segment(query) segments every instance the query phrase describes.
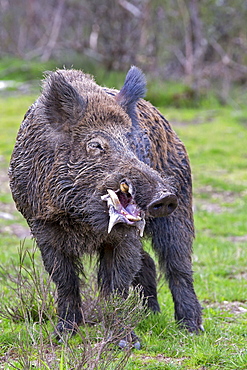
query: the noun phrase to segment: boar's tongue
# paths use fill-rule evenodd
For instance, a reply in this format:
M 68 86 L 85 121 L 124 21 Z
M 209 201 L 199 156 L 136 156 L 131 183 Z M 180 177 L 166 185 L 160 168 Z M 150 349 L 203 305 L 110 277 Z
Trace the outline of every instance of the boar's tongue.
M 109 216 L 110 216 L 108 228 L 108 233 L 110 233 L 114 225 L 118 223 L 125 223 L 131 226 L 135 226 L 139 231 L 141 236 L 143 236 L 144 229 L 145 225 L 145 221 L 140 215 L 140 211 L 137 206 L 132 197 L 128 192 L 128 194 L 124 193 L 120 190 L 116 191 L 116 192 L 110 189 L 107 189 L 108 194 L 101 197 L 102 200 L 106 201 L 109 211 Z

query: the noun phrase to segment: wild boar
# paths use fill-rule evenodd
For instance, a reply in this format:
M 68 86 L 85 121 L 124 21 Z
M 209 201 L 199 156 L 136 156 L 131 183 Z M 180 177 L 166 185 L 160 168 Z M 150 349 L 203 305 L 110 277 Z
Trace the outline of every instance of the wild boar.
M 58 70 L 46 76 L 41 95 L 26 113 L 18 134 L 9 169 L 10 184 L 15 204 L 27 221 L 40 249 L 44 265 L 57 287 L 58 297 L 58 331 L 75 330 L 82 321 L 80 289 L 80 274 L 83 270 L 81 258 L 84 253 L 96 254 L 98 258 L 98 281 L 102 294 L 107 297 L 112 291 L 127 296 L 129 287 L 140 285 L 152 311 L 160 311 L 157 299 L 155 263 L 143 248 L 141 239 L 144 234 L 149 238 L 158 257 L 160 267 L 167 278 L 174 302 L 176 320 L 191 332 L 202 330 L 201 308 L 193 288 L 191 257 L 194 232 L 192 208 L 192 188 L 190 164 L 185 148 L 167 121 L 153 105 L 142 99 L 146 91 L 146 80 L 141 70 L 132 66 L 127 75 L 121 91 L 98 86 L 91 77 L 78 70 Z

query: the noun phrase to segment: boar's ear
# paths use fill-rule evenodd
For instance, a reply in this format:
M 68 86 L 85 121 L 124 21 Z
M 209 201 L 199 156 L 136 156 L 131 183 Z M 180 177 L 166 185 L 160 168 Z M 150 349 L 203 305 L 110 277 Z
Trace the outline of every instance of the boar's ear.
M 123 86 L 119 93 L 116 95 L 116 99 L 120 106 L 124 109 L 131 119 L 134 125 L 137 121 L 136 112 L 136 104 L 139 99 L 144 97 L 146 93 L 146 79 L 143 73 L 138 67 L 132 66 L 128 72 Z
M 57 71 L 58 72 L 51 73 L 46 79 L 44 84 L 43 93 L 41 97 L 41 100 L 45 108 L 45 113 L 51 125 L 60 130 L 69 131 L 71 125 L 77 124 L 75 123 L 83 117 L 87 105 L 87 101 L 84 100 L 74 88 L 71 84 L 67 82 L 64 76 L 61 72 Z

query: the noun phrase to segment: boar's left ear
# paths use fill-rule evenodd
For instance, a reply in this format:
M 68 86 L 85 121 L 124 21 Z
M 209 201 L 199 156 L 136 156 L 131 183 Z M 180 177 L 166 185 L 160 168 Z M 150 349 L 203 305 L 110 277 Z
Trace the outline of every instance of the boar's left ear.
M 145 76 L 142 71 L 138 67 L 132 66 L 128 72 L 123 86 L 120 91 L 115 97 L 120 106 L 124 109 L 131 119 L 134 126 L 137 121 L 136 112 L 136 104 L 139 99 L 144 97 L 146 93 L 146 80 Z
M 51 125 L 56 128 L 60 130 L 69 131 L 69 127 L 77 122 L 83 117 L 87 104 L 71 84 L 67 82 L 65 77 L 62 72 L 58 71 L 52 73 L 46 78 L 43 89 L 43 93 L 41 96 L 41 100 L 45 108 L 45 113 Z

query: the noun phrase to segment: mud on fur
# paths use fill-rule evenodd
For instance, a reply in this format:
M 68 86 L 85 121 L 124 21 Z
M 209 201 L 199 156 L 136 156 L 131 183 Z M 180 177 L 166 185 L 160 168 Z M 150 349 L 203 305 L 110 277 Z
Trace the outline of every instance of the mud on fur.
M 80 259 L 84 253 L 96 254 L 98 258 L 98 284 L 103 296 L 107 297 L 113 291 L 126 297 L 130 286 L 140 285 L 149 307 L 154 312 L 161 311 L 157 299 L 155 263 L 143 249 L 141 238 L 143 234 L 150 238 L 159 261 L 160 268 L 165 274 L 173 297 L 176 320 L 191 332 L 202 330 L 201 308 L 193 288 L 191 258 L 194 233 L 192 206 L 192 189 L 190 165 L 185 148 L 167 121 L 154 106 L 145 100 L 146 82 L 143 73 L 136 67 L 130 68 L 121 91 L 99 87 L 91 77 L 78 70 L 58 70 L 47 75 L 44 81 L 41 95 L 26 113 L 18 134 L 9 169 L 11 191 L 18 209 L 26 219 L 41 251 L 44 266 L 57 286 L 58 298 L 58 320 L 57 330 L 60 334 L 65 330 L 75 331 L 82 321 L 80 289 L 80 273 L 84 270 Z M 138 341 L 134 333 L 132 341 Z

